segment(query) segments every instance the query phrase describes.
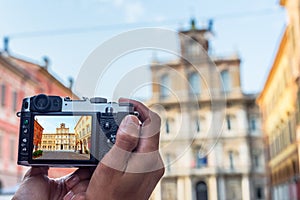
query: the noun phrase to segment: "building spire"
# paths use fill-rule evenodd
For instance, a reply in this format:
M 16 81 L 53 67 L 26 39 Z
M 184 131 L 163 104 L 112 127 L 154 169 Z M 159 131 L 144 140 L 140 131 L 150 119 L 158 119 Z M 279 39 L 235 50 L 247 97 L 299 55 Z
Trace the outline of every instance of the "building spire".
M 6 35 L 3 39 L 4 47 L 4 51 L 8 53 L 9 49 L 9 37 L 7 36 Z
M 192 18 L 190 21 L 191 26 L 191 30 L 196 30 L 196 22 L 195 18 Z

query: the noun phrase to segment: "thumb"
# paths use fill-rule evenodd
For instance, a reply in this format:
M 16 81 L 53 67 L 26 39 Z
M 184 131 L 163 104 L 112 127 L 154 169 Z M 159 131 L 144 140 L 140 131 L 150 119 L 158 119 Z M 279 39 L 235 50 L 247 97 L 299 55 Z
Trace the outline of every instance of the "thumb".
M 120 171 L 122 171 L 126 168 L 127 162 L 133 150 L 137 147 L 139 140 L 140 127 L 138 118 L 136 116 L 132 115 L 127 115 L 122 121 L 117 132 L 116 138 L 116 142 L 109 152 L 105 155 L 101 161 L 101 163 L 107 166 L 108 167 L 116 169 Z

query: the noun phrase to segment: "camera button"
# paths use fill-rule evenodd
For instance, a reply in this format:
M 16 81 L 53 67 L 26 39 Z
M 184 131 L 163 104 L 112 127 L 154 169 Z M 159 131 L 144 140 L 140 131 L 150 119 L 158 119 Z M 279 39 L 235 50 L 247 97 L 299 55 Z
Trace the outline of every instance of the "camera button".
M 27 143 L 27 138 L 23 138 L 22 141 L 23 143 Z
M 116 141 L 116 135 L 114 134 L 112 134 L 110 138 L 110 141 L 113 143 L 117 142 Z
M 29 124 L 29 120 L 27 119 L 25 119 L 23 123 L 24 125 L 28 125 Z
M 111 127 L 111 123 L 109 122 L 105 122 L 103 126 L 104 129 L 109 130 Z
M 22 147 L 22 152 L 27 152 L 27 148 L 25 146 L 23 149 Z
M 28 129 L 26 127 L 23 131 L 24 134 L 27 134 L 28 133 Z

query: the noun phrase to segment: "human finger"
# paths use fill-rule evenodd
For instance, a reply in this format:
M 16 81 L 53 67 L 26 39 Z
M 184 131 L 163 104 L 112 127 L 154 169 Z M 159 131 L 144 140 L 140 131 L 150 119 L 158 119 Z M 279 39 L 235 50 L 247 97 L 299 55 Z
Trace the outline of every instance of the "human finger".
M 158 114 L 150 110 L 147 106 L 142 103 L 135 100 L 123 98 L 120 98 L 119 101 L 121 103 L 123 102 L 132 103 L 135 109 L 135 110 L 139 112 L 139 119 L 141 120 L 142 124 L 142 128 L 140 136 L 139 146 L 138 148 L 141 148 L 142 152 L 154 151 L 158 149 L 159 139 L 160 129 L 161 123 L 161 119 Z M 146 144 L 147 149 L 144 145 L 140 145 L 141 141 L 143 143 L 145 137 L 147 140 Z
M 89 185 L 89 180 L 84 180 L 86 181 L 82 181 L 77 184 L 64 196 L 64 200 L 69 200 L 73 199 L 77 196 L 78 199 L 80 195 L 78 194 L 84 194 L 86 191 Z
M 98 165 L 94 172 L 87 190 L 86 194 L 90 199 L 94 199 L 99 196 L 99 191 L 101 191 L 105 188 L 113 187 L 113 183 L 120 179 L 119 178 L 123 176 L 124 172 L 126 169 L 128 161 L 133 151 L 136 147 L 138 143 L 138 138 L 140 129 L 138 117 L 131 115 L 127 115 L 122 121 L 117 132 L 116 142 L 107 154 L 103 158 Z M 107 198 L 114 191 L 107 191 Z
M 81 192 L 83 193 L 76 194 L 73 196 L 71 200 L 85 200 L 86 198 L 86 193 L 85 192 Z
M 141 122 L 143 122 L 147 119 L 149 118 L 150 112 L 151 112 L 147 106 L 140 102 L 132 99 L 124 98 L 123 97 L 119 99 L 119 102 L 122 103 L 129 103 L 133 104 L 134 107 L 137 112 L 138 110 L 139 116 L 139 120 L 140 118 Z
M 101 161 L 100 169 L 102 165 L 105 165 L 109 167 L 123 172 L 127 165 L 128 160 L 132 152 L 137 146 L 138 145 L 140 128 L 139 121 L 137 117 L 133 115 L 127 115 L 122 121 L 117 132 L 116 139 L 116 143 L 104 157 Z M 99 165 L 96 169 L 96 172 L 98 169 Z
M 93 171 L 90 170 L 90 168 L 80 168 L 71 174 L 66 176 L 64 180 L 65 184 L 69 190 L 71 189 L 81 181 L 86 180 L 91 178 Z
M 156 151 L 159 149 L 160 128 L 161 126 L 161 119 L 158 114 L 157 114 L 153 112 L 149 115 L 151 116 L 151 120 L 149 117 L 146 121 L 145 120 L 141 127 L 140 138 L 138 147 L 136 151 L 137 152 L 144 153 Z

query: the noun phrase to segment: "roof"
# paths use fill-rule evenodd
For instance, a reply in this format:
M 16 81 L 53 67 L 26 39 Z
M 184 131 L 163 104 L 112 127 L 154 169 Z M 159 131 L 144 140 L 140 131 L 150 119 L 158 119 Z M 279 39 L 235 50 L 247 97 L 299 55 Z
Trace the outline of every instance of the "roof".
M 34 61 L 28 58 L 22 58 L 19 56 L 14 56 L 5 52 L 0 52 L 0 63 L 4 63 L 5 67 L 17 74 L 21 77 L 34 82 L 39 83 L 40 76 L 41 72 L 43 74 L 53 82 L 55 82 L 58 86 L 62 88 L 71 94 L 75 97 L 71 89 L 64 85 L 56 76 L 49 72 L 47 68 L 43 66 L 36 61 Z

